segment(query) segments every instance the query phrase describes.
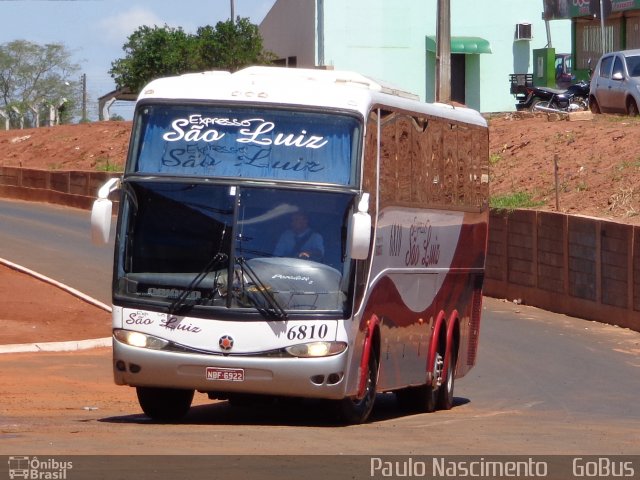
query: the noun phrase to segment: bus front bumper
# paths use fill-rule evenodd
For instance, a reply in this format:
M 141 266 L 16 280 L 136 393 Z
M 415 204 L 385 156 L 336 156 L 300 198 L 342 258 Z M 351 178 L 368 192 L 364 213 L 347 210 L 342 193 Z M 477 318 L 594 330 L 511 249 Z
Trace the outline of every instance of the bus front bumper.
M 246 393 L 313 398 L 340 399 L 345 397 L 346 381 L 349 349 L 337 355 L 313 358 L 250 356 L 228 356 L 158 350 L 136 347 L 125 344 L 113 338 L 113 359 L 114 379 L 116 384 L 140 387 L 152 387 L 186 389 L 210 393 Z

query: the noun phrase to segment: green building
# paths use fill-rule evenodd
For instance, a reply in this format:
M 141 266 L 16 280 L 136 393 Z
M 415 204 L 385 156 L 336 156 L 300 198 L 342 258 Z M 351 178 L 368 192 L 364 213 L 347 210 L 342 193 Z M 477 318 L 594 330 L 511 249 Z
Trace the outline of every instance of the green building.
M 394 84 L 403 89 L 414 92 L 427 102 L 435 99 L 437 0 L 277 0 L 260 25 L 265 47 L 275 53 L 283 66 L 311 68 L 315 67 L 351 70 Z M 510 91 L 509 75 L 515 73 L 534 73 L 534 50 L 552 47 L 558 53 L 571 53 L 571 20 L 552 17 L 545 21 L 543 0 L 450 0 L 451 16 L 451 99 L 483 112 L 511 111 L 515 109 L 515 100 Z

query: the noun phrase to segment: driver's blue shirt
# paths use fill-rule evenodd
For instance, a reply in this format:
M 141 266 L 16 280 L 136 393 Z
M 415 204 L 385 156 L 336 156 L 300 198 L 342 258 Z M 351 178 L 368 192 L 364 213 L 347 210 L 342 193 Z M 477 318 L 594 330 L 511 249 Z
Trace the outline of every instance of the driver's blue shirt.
M 286 230 L 280 237 L 274 249 L 274 256 L 285 257 L 298 257 L 303 252 L 311 254 L 311 260 L 321 260 L 324 255 L 324 245 L 322 236 L 318 233 L 308 229 L 297 236 L 292 230 Z

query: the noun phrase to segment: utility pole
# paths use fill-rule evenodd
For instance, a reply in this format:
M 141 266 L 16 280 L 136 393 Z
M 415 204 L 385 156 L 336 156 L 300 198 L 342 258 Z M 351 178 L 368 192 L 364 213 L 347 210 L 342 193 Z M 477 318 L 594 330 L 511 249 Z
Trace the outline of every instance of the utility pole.
M 451 102 L 451 43 L 450 20 L 450 0 L 438 0 L 437 4 L 436 53 L 436 101 L 446 103 Z
M 235 0 L 230 0 L 230 12 L 231 22 L 235 24 Z
M 547 44 L 545 48 L 553 48 L 550 27 L 550 20 L 554 18 L 554 13 L 556 13 L 549 8 L 546 4 L 546 0 L 543 3 L 543 19 L 545 23 L 546 34 L 547 40 Z
M 606 53 L 605 30 L 604 5 L 604 1 L 600 0 L 600 14 L 601 32 L 602 54 L 603 55 Z

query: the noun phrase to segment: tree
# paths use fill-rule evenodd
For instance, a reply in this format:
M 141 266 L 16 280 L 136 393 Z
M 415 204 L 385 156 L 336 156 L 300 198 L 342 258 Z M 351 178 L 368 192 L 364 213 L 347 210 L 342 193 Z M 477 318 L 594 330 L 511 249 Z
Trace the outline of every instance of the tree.
M 269 52 L 264 51 L 262 39 L 257 26 L 251 23 L 248 19 L 238 17 L 236 22 L 230 21 L 218 22 L 215 28 L 208 26 L 199 28 L 197 34 L 197 45 L 198 51 L 196 56 L 199 62 L 199 70 L 216 69 L 235 71 L 253 64 L 268 64 L 273 62 L 275 56 Z
M 63 44 L 54 43 L 42 46 L 22 39 L 0 45 L 0 108 L 9 114 L 13 125 L 17 125 L 21 117 L 27 120 L 26 126 L 35 126 L 36 120 L 43 114 L 48 114 L 49 106 L 58 109 L 63 105 L 65 114 L 63 121 L 68 121 L 72 118 L 77 102 L 78 82 L 73 80 L 79 70 L 79 66 L 71 62 L 71 54 Z
M 198 28 L 196 35 L 187 34 L 180 28 L 142 26 L 132 34 L 124 45 L 125 57 L 112 62 L 112 67 L 109 72 L 119 88 L 127 88 L 136 93 L 148 82 L 159 77 L 205 70 L 217 69 L 234 71 L 252 64 L 270 64 L 275 56 L 263 50 L 262 39 L 256 25 L 251 24 L 249 20 L 238 17 L 237 21 L 218 22 L 215 27 L 207 26 Z
M 129 38 L 122 48 L 126 53 L 126 57 L 114 61 L 109 72 L 119 88 L 128 88 L 132 91 L 137 92 L 149 81 L 158 77 L 179 74 L 193 69 L 193 54 L 195 43 L 193 37 L 184 32 L 181 28 L 172 28 L 165 25 L 164 27 L 151 27 L 145 26 L 139 27 Z

